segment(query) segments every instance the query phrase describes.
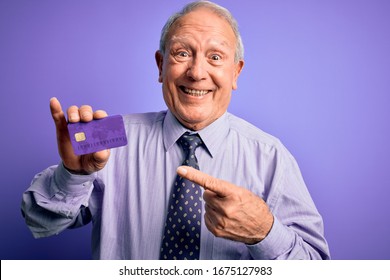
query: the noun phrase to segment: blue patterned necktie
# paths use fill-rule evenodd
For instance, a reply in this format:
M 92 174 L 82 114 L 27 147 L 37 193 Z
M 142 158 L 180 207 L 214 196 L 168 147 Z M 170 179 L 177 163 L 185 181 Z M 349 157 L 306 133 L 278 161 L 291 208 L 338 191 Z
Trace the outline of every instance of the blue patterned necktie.
M 199 259 L 200 249 L 201 220 L 202 214 L 202 198 L 200 186 L 186 179 L 177 176 L 174 185 L 169 204 L 160 254 L 160 259 L 181 260 L 194 260 Z M 198 163 L 195 154 L 195 149 L 203 144 L 198 134 L 190 134 L 187 132 L 181 136 L 178 142 L 184 151 L 186 156 L 183 165 L 190 166 L 199 169 Z

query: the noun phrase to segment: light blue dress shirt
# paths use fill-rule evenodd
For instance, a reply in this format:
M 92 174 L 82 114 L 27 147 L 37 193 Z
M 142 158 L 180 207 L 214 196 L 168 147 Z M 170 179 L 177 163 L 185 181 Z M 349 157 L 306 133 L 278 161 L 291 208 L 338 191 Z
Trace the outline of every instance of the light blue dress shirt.
M 59 233 L 65 229 L 83 225 L 92 221 L 92 256 L 96 259 L 158 259 L 168 203 L 177 168 L 181 163 L 184 157 L 182 150 L 176 142 L 186 130 L 168 110 L 163 112 L 127 115 L 124 119 L 128 140 L 128 146 L 112 149 L 110 159 L 104 169 L 91 175 L 75 175 L 68 172 L 63 165 L 53 166 L 36 175 L 31 185 L 23 195 L 22 209 L 27 223 L 35 237 L 44 237 Z M 207 148 L 197 148 L 196 153 L 201 171 L 210 175 L 247 188 L 252 192 L 265 200 L 274 216 L 274 223 L 267 237 L 255 246 L 216 237 L 210 233 L 202 220 L 200 259 L 326 259 L 330 257 L 327 243 L 324 237 L 323 222 L 311 198 L 296 162 L 280 141 L 243 120 L 229 113 L 225 114 L 203 130 L 198 131 Z

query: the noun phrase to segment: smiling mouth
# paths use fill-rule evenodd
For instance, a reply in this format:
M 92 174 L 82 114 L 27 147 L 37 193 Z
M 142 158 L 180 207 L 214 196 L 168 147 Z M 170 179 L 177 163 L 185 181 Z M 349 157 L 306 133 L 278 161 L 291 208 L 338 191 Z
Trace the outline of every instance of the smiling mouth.
M 211 90 L 207 90 L 191 89 L 184 86 L 180 86 L 179 88 L 185 93 L 189 95 L 198 97 L 203 96 L 209 93 L 210 91 L 211 93 Z

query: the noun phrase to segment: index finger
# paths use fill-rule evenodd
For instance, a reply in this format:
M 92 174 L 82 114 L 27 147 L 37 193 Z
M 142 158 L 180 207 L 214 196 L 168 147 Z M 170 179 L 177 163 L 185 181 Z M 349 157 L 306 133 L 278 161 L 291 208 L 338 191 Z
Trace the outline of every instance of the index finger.
M 209 190 L 217 194 L 218 196 L 225 197 L 231 194 L 234 187 L 235 186 L 227 182 L 211 176 L 196 169 L 188 166 L 180 166 L 177 170 L 178 175 L 195 183 L 207 190 Z

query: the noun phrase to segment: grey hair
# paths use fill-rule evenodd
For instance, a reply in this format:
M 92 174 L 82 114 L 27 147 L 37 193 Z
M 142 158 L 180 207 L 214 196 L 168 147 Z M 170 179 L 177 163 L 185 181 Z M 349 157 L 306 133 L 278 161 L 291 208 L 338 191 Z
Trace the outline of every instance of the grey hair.
M 238 27 L 238 23 L 230 12 L 225 8 L 212 2 L 208 1 L 196 1 L 188 4 L 184 6 L 182 10 L 172 15 L 167 21 L 162 29 L 161 33 L 159 50 L 163 54 L 165 53 L 165 49 L 167 41 L 167 37 L 170 30 L 174 23 L 179 19 L 185 15 L 199 8 L 204 7 L 209 9 L 213 12 L 225 19 L 230 25 L 235 35 L 237 43 L 235 53 L 235 62 L 242 60 L 244 56 L 244 48 L 241 36 Z

